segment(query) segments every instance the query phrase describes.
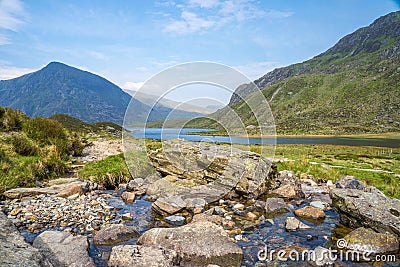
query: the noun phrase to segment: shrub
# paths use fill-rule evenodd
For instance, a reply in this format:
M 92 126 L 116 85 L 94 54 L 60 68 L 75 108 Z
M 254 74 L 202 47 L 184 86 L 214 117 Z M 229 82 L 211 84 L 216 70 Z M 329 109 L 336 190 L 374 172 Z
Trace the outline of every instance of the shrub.
M 62 125 L 58 122 L 53 120 L 41 117 L 36 117 L 26 122 L 23 127 L 23 131 L 27 134 L 28 137 L 36 141 L 41 144 L 46 145 L 50 145 L 54 144 L 59 143 L 58 145 L 63 144 L 67 140 L 67 136 Z
M 8 132 L 11 131 L 20 131 L 22 128 L 24 123 L 28 118 L 23 112 L 9 108 L 4 108 L 0 107 L 0 130 Z
M 54 145 L 47 147 L 42 151 L 42 157 L 37 161 L 29 165 L 29 169 L 34 177 L 40 180 L 50 178 L 61 175 L 68 171 L 68 168 L 66 163 L 60 155 L 58 148 Z
M 25 156 L 32 156 L 36 155 L 38 151 L 38 147 L 30 140 L 24 135 L 17 134 L 19 135 L 13 135 L 11 138 L 11 144 L 13 145 L 14 151 L 20 155 Z
M 70 137 L 70 142 L 69 140 L 67 151 L 68 149 L 68 154 L 72 155 L 73 156 L 78 156 L 82 155 L 83 149 L 84 149 L 86 145 L 82 141 L 77 134 L 75 134 Z

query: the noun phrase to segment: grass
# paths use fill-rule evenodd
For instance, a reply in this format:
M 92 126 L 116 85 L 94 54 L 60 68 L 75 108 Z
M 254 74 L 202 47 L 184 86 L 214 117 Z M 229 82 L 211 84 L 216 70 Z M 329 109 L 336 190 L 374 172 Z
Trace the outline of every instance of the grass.
M 351 175 L 355 176 L 369 185 L 375 186 L 387 195 L 391 197 L 400 198 L 400 177 L 395 175 L 400 175 L 400 149 L 396 149 L 375 147 L 358 147 L 326 145 L 278 145 L 274 156 L 287 158 L 292 161 L 277 163 L 279 170 L 293 170 L 298 176 L 313 175 L 317 180 L 322 181 L 330 180 L 335 181 L 346 175 Z M 258 150 L 257 146 L 252 146 L 252 150 Z M 374 172 L 380 170 L 386 172 Z
M 113 188 L 117 186 L 121 183 L 126 183 L 134 177 L 142 177 L 144 178 L 150 174 L 154 173 L 154 170 L 147 157 L 146 151 L 136 150 L 131 152 L 127 153 L 127 161 L 125 161 L 124 155 L 121 154 L 110 156 L 102 160 L 88 163 L 78 172 L 79 176 L 83 179 L 87 179 L 109 188 Z M 127 166 L 126 162 L 128 162 L 129 168 Z

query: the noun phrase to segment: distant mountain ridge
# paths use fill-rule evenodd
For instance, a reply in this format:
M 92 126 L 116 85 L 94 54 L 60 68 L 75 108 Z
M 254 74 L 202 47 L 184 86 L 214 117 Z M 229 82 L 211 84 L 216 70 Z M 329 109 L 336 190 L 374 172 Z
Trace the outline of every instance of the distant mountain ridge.
M 315 73 L 331 74 L 340 71 L 343 64 L 353 62 L 361 57 L 375 53 L 379 61 L 384 59 L 393 60 L 400 60 L 400 11 L 396 11 L 388 14 L 377 19 L 369 26 L 361 28 L 352 33 L 347 35 L 339 40 L 335 45 L 326 51 L 315 57 L 302 63 L 293 64 L 285 67 L 275 69 L 256 80 L 253 82 L 261 89 L 270 86 L 278 82 L 288 78 L 310 73 L 317 74 Z M 241 98 L 245 98 L 256 90 L 252 85 L 241 85 L 236 89 L 236 93 L 231 96 L 229 106 L 239 102 Z
M 9 80 L 4 80 L 0 81 L 0 106 L 10 107 L 21 110 L 29 116 L 40 116 L 49 117 L 55 114 L 65 114 L 89 123 L 108 121 L 122 125 L 124 118 L 126 109 L 129 103 L 133 107 L 127 117 L 132 124 L 155 120 L 163 120 L 171 113 L 172 109 L 161 105 L 155 107 L 151 107 L 130 96 L 119 87 L 106 79 L 92 73 L 75 68 L 59 62 L 51 62 L 45 67 L 38 71 Z M 197 113 L 192 113 L 178 110 L 173 112 L 173 118 L 179 118 L 196 117 L 202 114 Z
M 343 134 L 366 133 L 400 132 L 400 10 L 379 18 L 370 25 L 359 29 L 341 39 L 331 48 L 317 56 L 307 61 L 274 70 L 254 81 L 268 101 L 274 116 L 277 132 L 281 134 Z M 243 120 L 245 125 L 257 125 L 258 123 L 253 116 L 248 116 L 251 112 L 241 99 L 251 99 L 252 95 L 258 88 L 250 84 L 238 86 L 230 101 L 229 106 L 235 110 Z M 211 115 L 215 120 L 223 121 L 225 109 Z

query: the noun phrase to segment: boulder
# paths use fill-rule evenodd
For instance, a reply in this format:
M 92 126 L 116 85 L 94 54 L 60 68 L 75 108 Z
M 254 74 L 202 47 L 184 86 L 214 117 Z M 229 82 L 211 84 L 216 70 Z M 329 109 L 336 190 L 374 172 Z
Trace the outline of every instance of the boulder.
M 96 234 L 93 239 L 95 245 L 100 246 L 109 246 L 117 244 L 139 236 L 139 234 L 135 229 L 133 226 L 127 226 L 119 224 L 115 224 L 102 229 L 96 233 Z
M 287 212 L 289 211 L 286 204 L 283 199 L 279 198 L 268 198 L 266 201 L 265 207 L 265 211 L 268 213 L 278 213 Z
M 136 178 L 134 179 L 129 181 L 127 185 L 126 186 L 126 190 L 131 192 L 132 191 L 136 191 L 141 190 L 145 183 L 145 180 L 142 178 Z
M 111 254 L 108 263 L 108 267 L 144 267 L 142 266 L 151 267 L 174 266 L 179 266 L 180 258 L 174 250 L 166 249 L 160 246 L 156 245 L 149 246 L 131 245 L 120 245 L 112 248 Z
M 186 221 L 185 217 L 181 216 L 171 215 L 173 216 L 169 216 L 164 219 L 166 222 L 172 225 L 177 226 L 181 226 L 185 224 L 186 222 Z
M 57 196 L 62 197 L 68 197 L 76 194 L 81 195 L 85 193 L 86 192 L 85 188 L 86 184 L 85 182 L 73 182 L 64 187 L 57 195 Z
M 347 242 L 345 247 L 354 251 L 365 252 L 369 252 L 373 254 L 381 254 L 394 253 L 398 252 L 399 248 L 399 242 L 396 236 L 389 233 L 378 233 L 370 229 L 365 228 L 361 227 L 354 230 L 345 236 L 344 238 Z
M 309 206 L 305 206 L 305 207 L 295 210 L 294 213 L 296 216 L 307 219 L 316 220 L 320 220 L 325 218 L 325 214 L 323 210 L 319 208 Z
M 4 213 L 0 209 L 0 265 L 6 267 L 12 267 L 16 266 L 25 267 L 48 267 L 52 266 L 50 262 L 42 256 L 37 249 L 33 247 L 29 244 L 25 242 L 23 237 L 19 233 L 13 223 L 8 219 Z
M 210 187 L 215 187 L 227 193 L 233 189 L 239 194 L 249 198 L 256 198 L 267 191 L 278 187 L 276 166 L 269 160 L 255 153 L 228 147 L 213 145 L 205 143 L 198 143 L 179 140 L 180 141 L 172 140 L 163 143 L 163 148 L 151 152 L 149 156 L 156 170 L 164 175 L 171 175 L 178 178 L 174 181 L 170 181 L 176 185 L 187 187 L 194 187 L 202 185 L 206 185 Z M 219 199 L 214 199 L 206 202 L 210 203 Z
M 284 185 L 272 191 L 271 192 L 271 193 L 287 199 L 292 199 L 296 198 L 298 194 L 298 190 L 297 186 L 296 186 L 288 184 L 286 185 Z
M 324 210 L 328 210 L 330 206 L 328 203 L 321 201 L 312 201 L 311 203 L 310 201 L 310 206 L 313 207 L 318 208 Z
M 33 245 L 36 248 L 50 261 L 52 265 L 56 266 L 65 267 L 95 266 L 93 260 L 89 256 L 88 252 L 89 244 L 87 238 L 83 236 L 78 235 L 74 237 L 71 233 L 55 231 L 45 231 L 35 238 Z
M 208 215 L 204 213 L 200 213 L 202 214 L 197 214 L 193 216 L 191 223 L 202 222 L 210 222 L 223 227 L 225 229 L 233 229 L 235 226 L 235 222 L 219 216 L 217 215 Z
M 133 203 L 135 200 L 135 193 L 124 191 L 121 195 L 122 200 L 126 203 Z
M 286 221 L 285 222 L 285 227 L 287 231 L 295 231 L 305 229 L 310 229 L 311 227 L 301 222 L 297 219 L 294 217 L 287 217 Z
M 154 209 L 157 213 L 164 214 L 162 213 L 170 214 L 174 214 L 180 211 L 186 207 L 186 203 L 184 202 L 180 196 L 169 196 L 171 197 L 159 198 L 152 205 L 153 211 Z
M 17 188 L 9 190 L 5 192 L 4 191 L 4 196 L 9 199 L 19 199 L 25 197 L 32 197 L 38 195 L 47 194 L 52 195 L 57 194 L 61 191 L 60 190 L 51 188 L 38 188 L 34 187 L 36 188 Z
M 388 232 L 398 236 L 400 236 L 400 200 L 396 199 L 392 199 L 378 193 L 372 193 L 354 189 L 336 189 L 331 190 L 330 196 L 331 196 L 333 203 L 333 207 L 335 207 L 340 215 L 343 223 L 353 228 L 362 227 L 372 228 L 376 231 L 384 233 L 384 232 Z
M 143 245 L 149 245 L 158 244 L 165 248 L 174 250 L 182 258 L 180 265 L 185 266 L 192 264 L 194 265 L 205 266 L 209 264 L 215 264 L 224 267 L 240 266 L 243 257 L 243 253 L 240 247 L 230 240 L 226 232 L 221 227 L 209 222 L 197 222 L 176 228 L 153 228 L 144 233 L 138 240 L 138 244 Z
M 336 188 L 352 189 L 356 189 L 363 190 L 365 187 L 364 183 L 357 179 L 356 177 L 352 176 L 344 176 L 335 183 Z
M 279 171 L 278 176 L 278 178 L 277 178 L 280 184 L 280 186 L 286 185 L 290 185 L 297 186 L 299 183 L 299 179 L 295 174 L 293 171 L 287 170 L 281 170 L 283 171 Z
M 314 252 L 315 253 L 311 254 L 311 258 L 306 261 L 312 266 L 341 266 L 339 265 L 333 265 L 339 262 L 339 261 L 332 252 L 332 250 L 319 246 L 313 250 Z

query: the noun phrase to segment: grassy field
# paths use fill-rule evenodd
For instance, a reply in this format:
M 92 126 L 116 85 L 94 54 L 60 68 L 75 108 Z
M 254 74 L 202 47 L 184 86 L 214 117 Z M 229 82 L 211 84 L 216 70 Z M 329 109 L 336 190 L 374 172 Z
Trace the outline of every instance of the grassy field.
M 351 175 L 355 176 L 369 185 L 375 186 L 389 196 L 393 197 L 400 198 L 400 149 L 372 147 L 357 147 L 326 145 L 278 145 L 276 149 L 275 158 L 287 158 L 289 161 L 277 163 L 279 170 L 292 170 L 299 176 L 313 175 L 317 180 L 324 181 L 330 180 L 335 181 L 346 175 Z M 253 152 L 261 149 L 256 146 L 252 146 Z

